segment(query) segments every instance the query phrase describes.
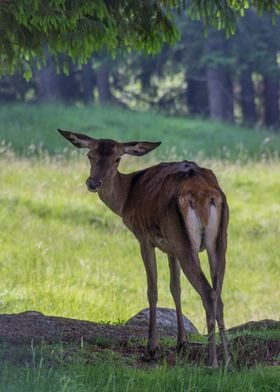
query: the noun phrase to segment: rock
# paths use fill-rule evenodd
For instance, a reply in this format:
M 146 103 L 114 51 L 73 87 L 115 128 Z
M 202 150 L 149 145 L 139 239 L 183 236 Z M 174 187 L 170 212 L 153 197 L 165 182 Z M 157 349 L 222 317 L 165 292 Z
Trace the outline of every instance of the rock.
M 44 316 L 44 314 L 40 312 L 31 310 L 30 310 L 23 312 L 17 314 L 20 316 Z
M 157 308 L 157 328 L 164 329 L 173 330 L 175 335 L 177 332 L 177 321 L 176 312 L 174 309 L 164 308 Z M 149 309 L 147 308 L 138 313 L 130 319 L 128 320 L 127 325 L 143 327 L 148 327 L 149 321 Z M 186 333 L 192 333 L 197 334 L 199 333 L 195 326 L 194 326 L 190 320 L 183 316 L 183 320 Z

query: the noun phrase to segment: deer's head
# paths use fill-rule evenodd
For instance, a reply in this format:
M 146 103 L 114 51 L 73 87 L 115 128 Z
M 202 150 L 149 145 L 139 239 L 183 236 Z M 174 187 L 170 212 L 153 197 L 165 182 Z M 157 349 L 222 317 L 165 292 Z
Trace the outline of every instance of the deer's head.
M 144 155 L 151 151 L 160 145 L 160 142 L 135 142 L 121 143 L 113 140 L 105 139 L 95 139 L 88 136 L 77 133 L 62 130 L 58 129 L 59 132 L 75 146 L 79 148 L 85 148 L 89 149 L 88 156 L 90 163 L 90 175 L 86 181 L 86 184 L 89 191 L 96 192 L 100 190 L 105 182 L 113 177 L 117 172 L 117 168 L 120 162 L 122 155 L 126 154 L 138 156 Z

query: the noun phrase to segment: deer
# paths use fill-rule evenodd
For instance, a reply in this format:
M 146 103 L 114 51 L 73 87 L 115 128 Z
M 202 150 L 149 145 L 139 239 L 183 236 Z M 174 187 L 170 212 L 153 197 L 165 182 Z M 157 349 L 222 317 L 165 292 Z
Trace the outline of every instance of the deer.
M 221 295 L 226 263 L 227 233 L 229 218 L 229 210 L 226 197 L 219 185 L 215 174 L 209 169 L 198 166 L 195 162 L 189 161 L 162 163 L 128 174 L 121 173 L 118 169 L 122 155 L 143 156 L 158 147 L 162 142 L 119 142 L 108 139 L 97 139 L 75 132 L 58 129 L 61 135 L 78 148 L 85 148 L 89 150 L 87 154 L 90 164 L 90 174 L 86 181 L 87 189 L 91 192 L 96 192 L 105 205 L 122 218 L 123 222 L 138 240 L 147 278 L 147 294 L 149 306 L 149 318 L 148 341 L 145 356 L 151 360 L 155 359 L 156 347 L 156 312 L 158 296 L 157 287 L 157 269 L 155 247 L 167 254 L 170 273 L 170 290 L 175 304 L 177 319 L 177 351 L 180 353 L 188 343 L 184 329 L 182 314 L 180 276 L 181 270 L 199 295 L 205 310 L 208 339 L 207 345 L 209 366 L 219 368 L 217 356 L 215 330 L 217 322 L 224 354 L 225 364 L 230 367 L 231 361 L 225 329 L 222 299 Z M 199 253 L 206 249 L 210 269 L 212 286 L 201 269 Z

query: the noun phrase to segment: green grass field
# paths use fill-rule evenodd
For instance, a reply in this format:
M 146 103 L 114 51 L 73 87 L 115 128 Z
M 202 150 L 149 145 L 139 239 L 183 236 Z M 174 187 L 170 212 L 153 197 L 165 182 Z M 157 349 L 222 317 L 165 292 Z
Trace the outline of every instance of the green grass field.
M 31 161 L 25 158 L 9 159 L 0 160 L 0 180 L 2 185 L 0 200 L 0 228 L 1 232 L 0 247 L 1 278 L 0 286 L 1 312 L 16 312 L 33 309 L 49 314 L 88 319 L 112 321 L 127 319 L 147 305 L 145 272 L 140 257 L 137 242 L 118 217 L 108 210 L 95 195 L 88 192 L 84 184 L 88 171 L 86 159 L 62 162 Z M 279 229 L 280 207 L 278 201 L 280 197 L 280 163 L 274 162 L 235 165 L 212 161 L 208 162 L 217 174 L 228 197 L 231 210 L 231 221 L 229 231 L 228 263 L 224 289 L 225 312 L 228 327 L 253 319 L 271 318 L 279 319 L 279 303 L 275 302 L 275 295 L 279 288 Z M 204 312 L 199 298 L 186 279 L 182 277 L 184 311 L 203 332 L 205 327 Z M 159 305 L 171 307 L 173 303 L 168 288 L 169 273 L 166 256 L 158 252 L 159 283 Z M 203 265 L 207 269 L 206 257 L 202 255 Z M 129 159 L 124 164 L 129 169 Z M 136 161 L 132 159 L 132 166 L 136 166 Z
M 140 139 L 163 140 L 163 146 L 146 158 L 126 158 L 120 169 L 126 172 L 149 165 L 161 159 L 196 159 L 197 163 L 213 168 L 228 198 L 231 214 L 229 231 L 228 262 L 223 293 L 226 323 L 228 327 L 249 321 L 270 318 L 278 320 L 280 308 L 277 299 L 279 293 L 280 175 L 280 137 L 263 131 L 241 129 L 195 120 L 165 118 L 159 115 L 125 112 L 114 109 L 65 108 L 61 106 L 34 107 L 14 106 L 0 108 L 0 184 L 0 313 L 11 313 L 33 309 L 47 314 L 99 321 L 115 322 L 128 319 L 147 305 L 145 272 L 140 257 L 137 242 L 118 217 L 113 215 L 96 196 L 88 192 L 84 184 L 89 168 L 83 152 L 79 154 L 55 131 L 57 127 L 73 129 L 100 137 L 110 137 L 128 141 Z M 18 380 L 11 384 L 11 389 L 3 389 L 8 382 L 4 383 L 1 390 L 16 390 L 21 376 L 26 390 L 30 390 L 30 383 L 37 388 L 31 390 L 90 390 L 91 381 L 95 376 L 101 386 L 95 390 L 161 390 L 160 385 L 166 385 L 166 390 L 214 391 L 249 390 L 275 390 L 265 388 L 265 377 L 271 371 L 271 380 L 280 380 L 277 370 L 259 370 L 245 382 L 242 373 L 236 375 L 226 384 L 213 377 L 202 370 L 186 369 L 158 369 L 148 372 L 110 367 L 112 371 L 106 382 L 98 376 L 99 369 L 82 371 L 81 389 L 70 377 L 71 369 L 42 370 L 35 384 L 24 370 L 20 370 Z M 199 297 L 182 275 L 183 312 L 190 318 L 202 333 L 206 332 L 203 308 Z M 166 257 L 158 252 L 159 288 L 159 306 L 174 307 L 168 287 L 168 267 Z M 13 370 L 6 366 L 0 379 L 9 380 Z M 203 269 L 208 272 L 206 257 L 202 254 Z M 44 387 L 39 383 L 49 379 Z
M 137 113 L 113 108 L 73 107 L 58 105 L 37 106 L 27 105 L 15 105 L 11 106 L 0 106 L 0 139 L 12 144 L 17 153 L 30 155 L 45 148 L 51 154 L 65 152 L 68 147 L 63 139 L 57 137 L 56 129 L 61 128 L 80 131 L 80 133 L 88 133 L 97 138 L 111 138 L 123 141 L 145 139 L 163 142 L 161 148 L 152 153 L 156 158 L 189 159 L 200 157 L 219 159 L 231 161 L 246 161 L 250 159 L 263 159 L 267 157 L 279 156 L 280 146 L 280 137 L 273 133 L 258 129 L 248 129 L 207 121 L 179 118 L 166 117 L 153 113 Z

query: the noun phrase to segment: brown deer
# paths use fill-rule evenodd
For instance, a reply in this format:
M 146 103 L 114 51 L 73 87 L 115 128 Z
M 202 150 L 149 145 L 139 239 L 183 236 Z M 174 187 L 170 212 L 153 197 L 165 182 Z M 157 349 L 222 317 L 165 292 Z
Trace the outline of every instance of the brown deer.
M 147 355 L 153 360 L 156 349 L 157 270 L 155 252 L 155 246 L 168 255 L 170 274 L 170 288 L 175 304 L 177 314 L 178 332 L 177 349 L 181 350 L 187 342 L 182 319 L 180 277 L 180 268 L 201 297 L 205 309 L 208 334 L 208 342 L 209 362 L 212 367 L 218 367 L 215 337 L 215 324 L 217 320 L 227 366 L 230 362 L 230 357 L 225 332 L 221 294 L 226 262 L 227 230 L 229 215 L 226 198 L 211 170 L 199 167 L 196 163 L 187 161 L 166 163 L 161 163 L 146 169 L 127 174 L 119 173 L 118 168 L 122 155 L 126 154 L 138 156 L 144 155 L 158 147 L 161 143 L 143 142 L 134 142 L 122 143 L 105 139 L 96 139 L 83 135 L 58 129 L 62 135 L 78 148 L 89 148 L 88 157 L 90 161 L 90 175 L 86 181 L 88 191 L 97 192 L 102 201 L 114 212 L 122 218 L 124 223 L 133 233 L 139 242 L 141 253 L 147 276 L 147 291 L 150 313 Z M 212 288 L 201 269 L 198 253 L 206 248 L 210 266 Z

